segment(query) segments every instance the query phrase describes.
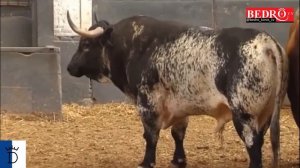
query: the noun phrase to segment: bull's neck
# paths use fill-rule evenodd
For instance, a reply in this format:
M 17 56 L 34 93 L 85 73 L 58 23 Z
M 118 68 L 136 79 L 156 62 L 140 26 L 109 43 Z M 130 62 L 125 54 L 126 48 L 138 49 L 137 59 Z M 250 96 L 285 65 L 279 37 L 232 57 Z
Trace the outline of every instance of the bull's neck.
M 120 89 L 121 91 L 125 93 L 128 89 L 128 84 L 125 67 L 127 66 L 125 64 L 126 60 L 127 59 L 119 56 L 123 56 L 125 55 L 121 55 L 116 46 L 109 46 L 111 47 L 106 47 L 106 59 L 109 60 L 105 63 L 105 67 L 104 68 L 108 70 L 108 74 L 103 74 L 110 79 L 114 85 Z

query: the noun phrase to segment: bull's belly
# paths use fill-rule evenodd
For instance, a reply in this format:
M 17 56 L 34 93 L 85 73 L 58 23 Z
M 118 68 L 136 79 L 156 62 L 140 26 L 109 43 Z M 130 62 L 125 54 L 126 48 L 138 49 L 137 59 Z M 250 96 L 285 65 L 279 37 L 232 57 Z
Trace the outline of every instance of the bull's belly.
M 211 102 L 215 100 L 207 100 L 209 99 L 203 100 L 204 99 L 198 100 L 196 99 L 192 101 L 193 100 L 189 100 L 177 98 L 167 98 L 165 101 L 164 105 L 166 108 L 166 110 L 173 114 L 173 115 L 178 117 L 190 115 L 209 115 L 215 110 L 215 106 L 218 104 L 217 99 L 215 102 Z
M 160 96 L 155 104 L 157 104 L 156 111 L 159 115 L 161 128 L 165 129 L 186 117 L 192 115 L 208 115 L 214 117 L 217 121 L 219 126 L 231 120 L 231 112 L 230 112 L 227 100 L 224 95 L 220 94 L 212 93 L 203 93 L 200 95 L 189 95 L 189 98 L 177 95 L 177 96 L 172 95 L 164 93 L 165 92 L 160 92 Z

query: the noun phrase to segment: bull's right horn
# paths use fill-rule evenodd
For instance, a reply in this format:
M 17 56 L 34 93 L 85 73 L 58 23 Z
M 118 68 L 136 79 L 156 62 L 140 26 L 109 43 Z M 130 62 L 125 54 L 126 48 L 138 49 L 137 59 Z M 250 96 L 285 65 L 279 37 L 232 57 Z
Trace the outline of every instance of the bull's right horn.
M 72 30 L 76 33 L 83 37 L 94 38 L 100 36 L 102 33 L 103 35 L 104 29 L 102 27 L 98 27 L 92 30 L 87 31 L 79 29 L 73 22 L 70 17 L 69 11 L 67 11 L 67 17 L 68 23 Z

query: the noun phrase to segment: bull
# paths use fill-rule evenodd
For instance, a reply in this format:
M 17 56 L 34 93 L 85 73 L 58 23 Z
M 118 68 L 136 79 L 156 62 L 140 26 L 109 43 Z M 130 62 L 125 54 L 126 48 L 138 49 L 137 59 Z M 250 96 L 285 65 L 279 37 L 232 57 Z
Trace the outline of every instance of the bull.
M 290 26 L 289 37 L 288 42 L 286 48 L 286 52 L 290 61 L 289 62 L 289 81 L 287 93 L 288 93 L 288 97 L 291 103 L 292 112 L 296 123 L 299 129 L 300 124 L 300 120 L 299 103 L 300 102 L 299 97 L 299 8 L 295 14 L 295 16 L 294 23 Z
M 109 78 L 115 86 L 132 99 L 137 106 L 144 129 L 143 136 L 146 142 L 146 147 L 143 161 L 139 164 L 139 168 L 151 168 L 155 166 L 156 156 L 156 148 L 159 136 L 160 130 L 171 127 L 171 134 L 175 142 L 175 150 L 171 164 L 176 167 L 186 167 L 187 162 L 183 144 L 189 115 L 208 115 L 214 117 L 217 121 L 216 132 L 221 132 L 228 121 L 232 120 L 238 134 L 245 144 L 250 159 L 249 168 L 262 168 L 262 147 L 266 130 L 270 127 L 273 153 L 273 164 L 276 168 L 278 164 L 279 142 L 279 112 L 286 91 L 287 83 L 288 61 L 283 49 L 274 38 L 266 33 L 254 29 L 238 28 L 227 28 L 216 31 L 209 29 L 191 26 L 176 22 L 159 20 L 145 16 L 135 16 L 124 19 L 115 24 L 110 24 L 106 21 L 98 21 L 86 31 L 78 28 L 72 21 L 68 12 L 68 22 L 73 31 L 81 36 L 78 48 L 67 68 L 71 75 L 77 77 L 85 76 L 99 82 L 104 78 Z

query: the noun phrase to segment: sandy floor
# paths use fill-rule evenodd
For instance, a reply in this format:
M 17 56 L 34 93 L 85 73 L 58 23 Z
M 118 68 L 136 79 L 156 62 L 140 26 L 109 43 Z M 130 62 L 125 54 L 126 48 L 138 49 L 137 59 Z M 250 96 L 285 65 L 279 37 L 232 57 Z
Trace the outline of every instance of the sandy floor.
M 3 115 L 1 122 L 1 139 L 27 140 L 27 167 L 30 168 L 97 168 L 109 168 L 116 167 L 129 168 L 136 167 L 143 157 L 145 144 L 142 135 L 142 128 L 135 107 L 123 104 L 107 104 L 105 105 L 97 105 L 91 108 L 74 105 L 64 105 L 63 110 L 65 119 L 61 122 L 49 120 L 35 116 L 29 116 Z M 243 144 L 235 131 L 231 122 L 227 124 L 224 134 L 225 139 L 223 149 L 213 132 L 215 126 L 215 122 L 212 118 L 205 116 L 191 117 L 185 142 L 185 147 L 187 155 L 189 168 L 222 168 L 226 167 L 231 168 L 245 168 L 248 164 L 248 158 Z M 299 168 L 299 131 L 291 115 L 290 109 L 283 109 L 281 114 L 281 167 L 286 168 Z M 164 168 L 168 167 L 174 148 L 173 140 L 170 134 L 170 129 L 161 131 L 157 152 L 157 168 Z M 269 132 L 265 137 L 265 143 L 263 149 L 263 157 L 264 167 L 270 167 L 271 159 L 271 150 L 269 140 Z

